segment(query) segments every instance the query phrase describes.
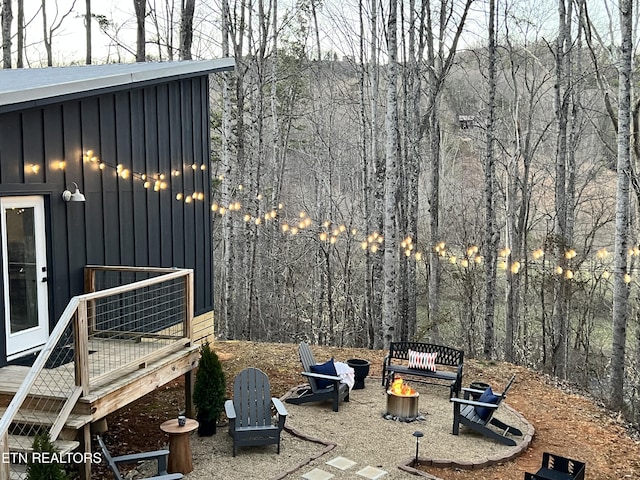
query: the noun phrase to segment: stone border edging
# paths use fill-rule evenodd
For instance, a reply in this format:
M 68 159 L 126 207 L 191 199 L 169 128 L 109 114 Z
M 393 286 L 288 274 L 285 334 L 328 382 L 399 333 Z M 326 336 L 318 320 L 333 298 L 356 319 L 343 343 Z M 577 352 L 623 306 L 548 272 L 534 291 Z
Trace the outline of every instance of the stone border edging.
M 519 444 L 511 448 L 504 453 L 483 458 L 477 461 L 456 462 L 456 460 L 423 458 L 419 457 L 418 462 L 425 466 L 432 466 L 438 468 L 458 468 L 468 470 L 475 470 L 480 469 L 516 458 L 529 447 L 535 433 L 535 428 L 528 422 L 524 416 L 504 402 L 503 407 L 508 409 L 524 423 L 527 425 L 527 430 L 523 435 L 523 441 Z M 416 458 L 410 458 L 398 465 L 399 469 L 415 475 L 428 478 L 432 480 L 441 480 L 440 478 L 412 467 Z
M 307 435 L 300 431 L 285 425 L 284 430 L 290 434 L 303 440 L 312 442 L 313 443 L 317 443 L 325 447 L 317 453 L 308 457 L 298 464 L 288 470 L 273 477 L 269 480 L 281 480 L 308 464 L 332 450 L 337 446 L 337 444 Z M 279 400 L 284 401 L 295 392 L 296 392 L 304 385 L 299 385 L 294 387 L 284 394 Z

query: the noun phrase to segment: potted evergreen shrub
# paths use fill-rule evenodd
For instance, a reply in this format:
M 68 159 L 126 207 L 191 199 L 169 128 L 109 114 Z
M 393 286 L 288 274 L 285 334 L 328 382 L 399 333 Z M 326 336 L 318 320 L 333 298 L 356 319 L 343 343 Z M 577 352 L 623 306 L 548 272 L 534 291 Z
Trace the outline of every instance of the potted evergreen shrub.
M 208 342 L 201 346 L 200 355 L 194 388 L 193 399 L 197 412 L 197 419 L 199 423 L 198 432 L 200 436 L 210 436 L 216 433 L 216 425 L 223 411 L 226 391 L 226 386 L 225 375 L 222 369 L 221 363 L 217 355 L 210 347 Z

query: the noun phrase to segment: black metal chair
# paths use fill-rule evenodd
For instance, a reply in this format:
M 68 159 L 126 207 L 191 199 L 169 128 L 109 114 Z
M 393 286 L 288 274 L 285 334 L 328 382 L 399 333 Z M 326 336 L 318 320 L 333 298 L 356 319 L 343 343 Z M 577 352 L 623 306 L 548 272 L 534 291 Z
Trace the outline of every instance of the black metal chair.
M 480 391 L 467 388 L 463 388 L 464 398 L 451 397 L 450 400 L 454 406 L 453 434 L 458 436 L 460 424 L 464 425 L 471 429 L 499 442 L 506 445 L 515 446 L 516 442 L 511 438 L 505 435 L 509 434 L 517 436 L 522 436 L 522 432 L 518 429 L 504 423 L 497 419 L 493 418 L 493 415 L 506 395 L 515 379 L 514 374 L 501 394 L 494 394 L 498 397 L 496 403 L 487 403 L 478 401 L 470 400 L 469 397 L 472 393 L 484 393 Z M 488 415 L 483 418 L 478 413 L 478 408 L 483 408 L 488 410 Z M 491 424 L 500 431 L 495 431 L 487 426 Z
M 97 439 L 104 458 L 114 475 L 115 480 L 124 480 L 118 468 L 118 464 L 122 464 L 137 463 L 142 461 L 157 460 L 157 475 L 152 477 L 146 477 L 147 479 L 158 480 L 178 480 L 183 478 L 183 473 L 167 473 L 167 459 L 169 452 L 168 450 L 160 450 L 120 456 L 112 457 L 102 439 L 98 434 Z
M 584 480 L 585 472 L 585 463 L 575 460 L 546 452 L 543 452 L 542 467 L 534 474 L 525 471 L 525 480 Z
M 239 372 L 234 381 L 234 399 L 225 401 L 225 411 L 229 421 L 229 434 L 233 440 L 233 456 L 236 457 L 237 447 L 276 444 L 278 455 L 280 451 L 280 444 L 281 434 L 286 420 L 287 412 L 279 398 L 271 397 L 269 381 L 265 373 L 256 368 L 251 367 Z M 277 415 L 277 422 L 274 426 L 271 413 L 271 404 L 275 407 Z

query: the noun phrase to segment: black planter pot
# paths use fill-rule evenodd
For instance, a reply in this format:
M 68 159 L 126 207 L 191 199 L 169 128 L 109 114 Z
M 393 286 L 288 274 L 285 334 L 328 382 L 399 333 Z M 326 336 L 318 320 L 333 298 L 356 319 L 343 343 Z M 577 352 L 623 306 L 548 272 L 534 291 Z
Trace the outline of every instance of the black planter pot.
M 199 424 L 198 429 L 198 435 L 202 437 L 208 436 L 212 436 L 216 434 L 217 426 L 217 421 L 203 420 L 199 418 L 198 420 Z
M 366 360 L 360 359 L 349 359 L 346 363 L 352 368 L 354 369 L 354 373 L 355 381 L 353 389 L 356 390 L 365 388 L 365 379 L 369 372 L 370 366 L 370 362 Z

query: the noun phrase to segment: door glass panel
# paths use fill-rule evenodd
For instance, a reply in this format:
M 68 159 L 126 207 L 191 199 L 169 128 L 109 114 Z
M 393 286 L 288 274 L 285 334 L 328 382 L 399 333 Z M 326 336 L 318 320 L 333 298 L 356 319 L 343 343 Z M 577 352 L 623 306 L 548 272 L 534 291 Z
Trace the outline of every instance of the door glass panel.
M 10 322 L 11 334 L 39 326 L 37 292 L 37 275 L 34 214 L 34 208 L 10 208 L 5 210 L 6 220 L 8 272 L 9 298 L 11 315 Z

